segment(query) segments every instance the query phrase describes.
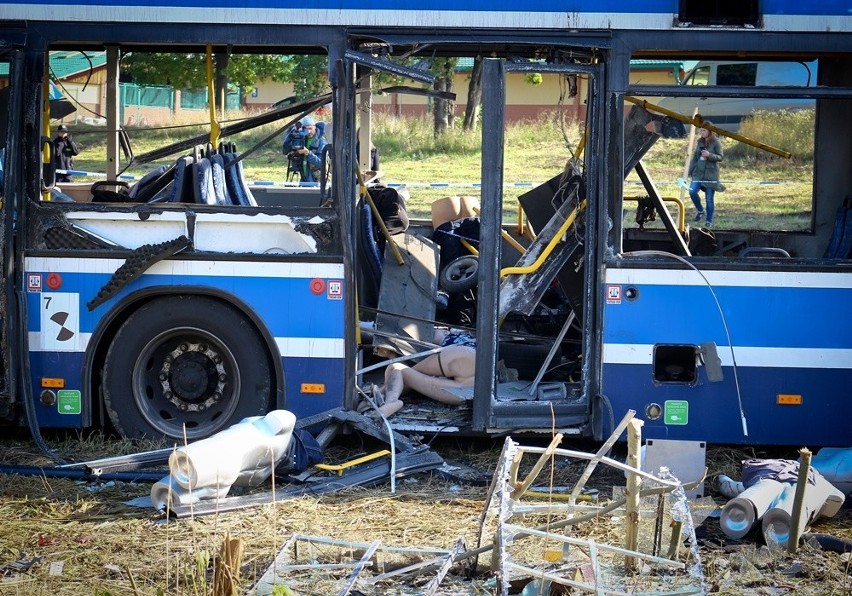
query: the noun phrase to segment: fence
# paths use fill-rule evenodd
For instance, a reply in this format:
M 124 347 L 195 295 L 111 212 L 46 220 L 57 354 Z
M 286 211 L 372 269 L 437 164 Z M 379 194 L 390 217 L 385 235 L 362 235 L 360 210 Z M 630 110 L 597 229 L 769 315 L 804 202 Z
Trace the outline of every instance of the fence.
M 142 86 L 131 83 L 120 83 L 120 119 L 126 125 L 151 125 L 167 121 L 182 110 L 208 110 L 208 93 L 206 89 L 197 91 L 185 90 L 177 90 L 169 86 Z M 227 94 L 226 99 L 226 110 L 238 110 L 242 104 L 242 90 L 238 89 Z

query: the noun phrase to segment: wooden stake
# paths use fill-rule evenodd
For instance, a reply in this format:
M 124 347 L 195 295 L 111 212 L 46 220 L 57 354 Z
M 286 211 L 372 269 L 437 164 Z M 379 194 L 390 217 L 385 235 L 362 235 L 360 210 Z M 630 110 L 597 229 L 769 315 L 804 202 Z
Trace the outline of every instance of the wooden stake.
M 811 452 L 806 448 L 799 449 L 800 461 L 797 482 L 792 509 L 792 517 L 787 548 L 788 552 L 792 554 L 797 551 L 801 532 L 800 527 L 808 482 L 811 459 Z
M 625 549 L 637 551 L 639 524 L 639 512 L 641 477 L 633 473 L 628 473 L 626 485 Z M 633 468 L 640 469 L 641 465 L 641 428 L 643 424 L 642 420 L 631 419 L 628 424 L 628 453 L 627 464 Z M 625 559 L 625 565 L 630 569 L 634 569 L 638 563 L 637 558 L 627 555 Z
M 674 560 L 678 557 L 679 550 L 682 540 L 683 521 L 673 521 L 671 525 L 671 534 L 668 552 L 667 553 L 667 558 Z

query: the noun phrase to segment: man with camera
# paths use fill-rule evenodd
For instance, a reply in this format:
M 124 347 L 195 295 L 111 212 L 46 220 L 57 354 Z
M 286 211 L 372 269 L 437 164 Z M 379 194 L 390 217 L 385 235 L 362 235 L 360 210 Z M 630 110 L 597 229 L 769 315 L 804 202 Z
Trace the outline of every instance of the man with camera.
M 301 182 L 315 182 L 319 181 L 322 164 L 321 157 L 323 149 L 327 144 L 324 134 L 324 123 L 318 123 L 310 116 L 305 116 L 288 129 L 283 141 L 282 152 L 288 156 L 288 178 L 298 175 Z
M 68 127 L 64 124 L 60 124 L 57 130 L 57 136 L 53 139 L 54 155 L 54 162 L 57 170 L 73 170 L 73 157 L 79 154 L 80 148 L 68 133 Z M 56 182 L 72 182 L 70 175 L 57 173 L 56 178 Z

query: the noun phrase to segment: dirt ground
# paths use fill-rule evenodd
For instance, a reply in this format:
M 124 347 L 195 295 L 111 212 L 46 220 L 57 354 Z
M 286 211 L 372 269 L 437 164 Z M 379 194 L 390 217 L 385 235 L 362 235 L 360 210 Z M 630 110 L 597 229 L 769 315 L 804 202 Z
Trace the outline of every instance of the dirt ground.
M 162 513 L 129 505 L 129 500 L 149 495 L 151 482 L 100 482 L 0 473 L 0 595 L 131 594 L 197 595 L 234 593 L 311 594 L 337 594 L 346 588 L 353 566 L 378 541 L 371 563 L 351 586 L 351 594 L 424 594 L 437 572 L 434 565 L 414 573 L 381 579 L 381 573 L 441 556 L 428 548 L 446 552 L 463 539 L 463 551 L 493 542 L 497 515 L 484 509 L 491 479 L 500 457 L 503 440 L 433 440 L 432 448 L 451 463 L 465 465 L 466 474 L 429 472 L 399 478 L 392 494 L 389 482 L 317 496 L 308 495 L 231 512 L 167 521 Z M 726 500 L 711 490 L 713 477 L 721 473 L 737 477 L 740 460 L 756 457 L 795 457 L 795 450 L 762 451 L 709 447 L 707 457 L 709 498 L 693 506 L 697 549 L 681 548 L 678 558 L 686 564 L 687 571 L 670 571 L 648 564 L 628 573 L 620 557 L 613 558 L 609 577 L 627 593 L 687 593 L 685 585 L 706 593 L 764 595 L 852 595 L 852 561 L 850 555 L 822 550 L 806 541 L 795 556 L 767 548 L 757 533 L 737 542 L 724 537 L 713 514 Z M 432 594 L 499 594 L 491 571 L 491 553 L 483 553 L 474 569 L 470 559 L 451 568 Z M 156 448 L 95 437 L 53 439 L 50 444 L 67 457 L 83 460 Z M 534 483 L 546 491 L 539 503 L 559 504 L 558 493 L 572 487 L 586 465 L 583 461 L 549 460 Z M 571 536 L 605 546 L 623 546 L 624 512 L 619 510 L 575 527 Z M 540 569 L 555 569 L 553 542 L 530 539 L 504 545 L 509 558 Z M 2 465 L 48 465 L 49 461 L 24 435 L 0 443 Z M 589 480 L 590 501 L 605 505 L 625 482 L 623 473 L 600 466 Z M 335 443 L 326 452 L 326 461 L 343 461 L 383 446 L 354 435 Z M 852 509 L 845 508 L 835 518 L 819 520 L 810 531 L 852 541 Z M 639 550 L 653 539 L 655 499 L 642 505 Z M 272 588 L 253 590 L 274 559 L 283 551 L 290 566 L 276 576 Z M 552 511 L 525 516 L 524 525 L 534 526 L 564 518 L 554 505 Z M 581 592 L 533 590 L 529 577 L 512 582 L 510 593 L 528 594 Z M 229 538 L 239 547 L 239 564 L 229 569 L 222 542 Z M 562 447 L 594 452 L 597 445 L 570 444 Z M 625 454 L 618 445 L 612 456 L 623 461 Z M 520 471 L 525 474 L 534 462 L 524 462 Z M 571 553 L 585 555 L 582 548 L 571 547 Z

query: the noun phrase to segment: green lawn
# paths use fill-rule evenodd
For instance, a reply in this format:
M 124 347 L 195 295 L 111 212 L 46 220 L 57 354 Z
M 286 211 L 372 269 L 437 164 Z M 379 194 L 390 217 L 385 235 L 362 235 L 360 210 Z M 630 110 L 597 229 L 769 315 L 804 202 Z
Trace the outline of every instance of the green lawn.
M 480 195 L 481 162 L 479 132 L 468 134 L 456 129 L 435 140 L 429 119 L 402 119 L 379 115 L 374 120 L 374 141 L 380 150 L 384 183 L 408 183 L 410 187 L 409 211 L 415 217 L 428 217 L 431 202 L 447 195 Z M 810 155 L 796 156 L 789 160 L 749 151 L 733 140 L 723 139 L 727 157 L 720 172 L 728 190 L 717 195 L 717 227 L 780 230 L 806 229 L 810 225 L 811 209 L 812 165 Z M 569 149 L 576 147 L 582 133 L 575 124 L 563 128 L 555 118 L 544 118 L 539 121 L 510 124 L 505 131 L 504 169 L 504 218 L 512 222 L 517 216 L 516 197 L 530 188 L 523 183 L 543 182 L 560 173 L 571 156 Z M 682 196 L 676 182 L 683 174 L 688 140 L 660 139 L 645 156 L 643 163 L 663 196 Z M 284 182 L 287 158 L 280 151 L 281 135 L 276 135 L 245 160 L 244 164 L 247 180 Z M 205 132 L 204 125 L 160 130 L 140 129 L 129 131 L 135 155 Z M 81 129 L 72 132 L 84 150 L 75 162 L 76 169 L 103 173 L 104 135 L 101 129 Z M 274 133 L 281 125 L 270 124 L 235 137 L 239 151 L 246 151 Z M 645 194 L 634 173 L 625 181 L 625 196 Z M 131 166 L 127 173 L 141 175 L 157 164 Z M 689 221 L 692 215 L 690 198 L 683 193 Z M 436 183 L 448 183 L 448 187 L 428 187 Z M 759 130 L 762 135 L 768 134 L 764 123 Z M 772 139 L 758 139 L 772 145 Z M 171 158 L 157 163 L 171 163 Z

